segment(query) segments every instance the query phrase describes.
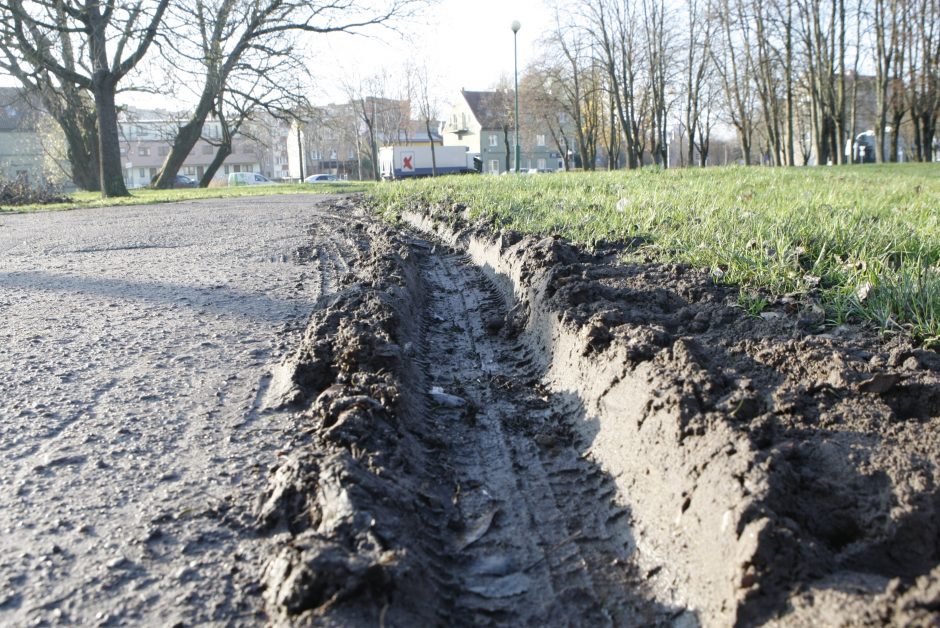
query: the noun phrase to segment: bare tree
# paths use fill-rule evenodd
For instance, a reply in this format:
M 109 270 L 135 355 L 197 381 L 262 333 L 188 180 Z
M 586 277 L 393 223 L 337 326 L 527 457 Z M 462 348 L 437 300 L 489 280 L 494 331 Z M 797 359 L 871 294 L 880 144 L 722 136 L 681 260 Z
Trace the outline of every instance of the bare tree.
M 388 72 L 384 70 L 364 79 L 349 79 L 344 86 L 348 98 L 356 114 L 358 128 L 357 133 L 369 158 L 367 171 L 370 178 L 379 180 L 381 174 L 378 168 L 378 151 L 380 141 L 396 143 L 403 137 L 407 137 L 407 127 L 410 120 L 410 103 L 399 94 L 391 97 L 387 79 Z M 360 164 L 366 163 L 361 158 L 360 150 Z
M 713 61 L 711 53 L 712 40 L 715 35 L 715 22 L 712 18 L 711 4 L 712 0 L 688 0 L 686 17 L 687 21 L 686 38 L 683 44 L 686 48 L 684 103 L 684 127 L 688 137 L 687 156 L 689 166 L 696 162 L 696 152 L 699 156 L 699 163 L 704 167 L 707 153 L 707 137 L 711 130 L 705 123 L 709 120 L 710 110 L 706 97 L 706 92 Z
M 359 33 L 368 28 L 389 24 L 395 19 L 405 15 L 419 0 L 393 0 L 383 5 L 369 5 L 351 0 L 312 2 L 304 0 L 260 0 L 248 3 L 237 0 L 196 0 L 192 5 L 182 4 L 175 7 L 174 23 L 179 30 L 171 41 L 178 58 L 185 62 L 202 64 L 204 77 L 196 106 L 189 119 L 180 129 L 155 183 L 156 187 L 171 187 L 179 169 L 202 134 L 202 127 L 229 83 L 241 73 L 257 74 L 259 65 L 265 65 L 272 71 L 279 70 L 269 62 L 273 57 L 284 63 L 293 58 L 292 68 L 298 69 L 303 65 L 297 62 L 299 52 L 293 37 L 300 33 Z M 280 81 L 271 80 L 268 87 L 280 92 Z
M 744 163 L 749 166 L 752 162 L 752 147 L 755 124 L 755 112 L 754 101 L 752 56 L 742 51 L 751 50 L 753 35 L 752 26 L 741 14 L 732 0 L 716 0 L 716 16 L 719 21 L 721 32 L 720 46 L 713 46 L 711 50 L 716 69 L 721 79 L 730 123 L 735 127 L 740 141 Z
M 435 133 L 432 124 L 436 125 L 441 109 L 441 103 L 433 91 L 432 78 L 430 71 L 426 63 L 418 65 L 412 65 L 406 68 L 407 83 L 411 101 L 417 105 L 417 111 L 424 126 L 429 140 L 432 160 L 432 177 L 437 177 L 436 148 L 434 138 Z
M 639 89 L 642 60 L 639 21 L 634 4 L 626 0 L 593 0 L 584 7 L 588 28 L 595 40 L 595 45 L 607 74 L 607 83 L 626 142 L 627 162 L 631 169 L 641 167 L 644 147 L 643 135 L 645 103 Z
M 296 111 L 309 109 L 309 104 L 297 85 L 290 82 L 292 77 L 296 78 L 300 69 L 291 69 L 293 57 L 289 53 L 283 63 L 274 55 L 251 66 L 251 71 L 242 73 L 232 79 L 214 104 L 213 113 L 221 129 L 221 138 L 217 141 L 207 140 L 216 147 L 216 152 L 200 180 L 199 187 L 207 187 L 226 159 L 233 151 L 233 137 L 240 134 L 263 144 L 263 140 L 246 131 L 252 122 L 259 123 L 297 119 Z
M 57 0 L 53 2 L 23 2 L 19 0 L 5 0 L 0 3 L 1 28 L 0 37 L 9 51 L 33 74 L 47 74 L 55 84 L 87 90 L 93 97 L 98 127 L 98 152 L 101 194 L 106 197 L 128 195 L 122 169 L 115 97 L 120 82 L 144 57 L 157 33 L 170 0 L 142 0 L 119 3 L 96 0 Z
M 94 105 L 88 92 L 71 83 L 60 83 L 48 70 L 36 69 L 22 62 L 15 48 L 8 45 L 4 36 L 0 41 L 0 70 L 13 77 L 21 84 L 28 95 L 37 95 L 40 104 L 55 121 L 61 130 L 66 144 L 65 156 L 69 165 L 71 180 L 81 189 L 100 192 L 100 179 L 98 147 L 97 116 Z M 74 54 L 63 54 L 63 63 L 72 70 L 76 70 Z M 68 33 L 58 33 L 63 50 L 71 47 Z M 31 104 L 35 99 L 27 98 Z
M 782 110 L 785 100 L 780 89 L 783 84 L 781 55 L 778 46 L 778 35 L 769 5 L 768 0 L 755 0 L 748 5 L 739 0 L 736 4 L 739 20 L 754 23 L 754 46 L 744 49 L 748 65 L 754 70 L 753 79 L 760 102 L 762 129 L 766 141 L 764 151 L 769 157 L 773 165 L 779 165 L 785 161 L 783 114 Z
M 532 66 L 525 72 L 520 81 L 520 116 L 524 125 L 523 132 L 526 137 L 531 137 L 536 133 L 547 130 L 555 148 L 562 157 L 565 170 L 570 170 L 570 156 L 574 151 L 575 145 L 573 121 L 568 115 L 559 97 L 559 90 L 552 74 L 537 66 Z
M 607 162 L 607 170 L 614 170 L 621 167 L 621 157 L 623 153 L 623 140 L 624 134 L 621 124 L 617 105 L 613 90 L 608 90 L 606 94 L 607 98 L 603 110 L 605 123 L 602 136 Z
M 885 162 L 884 150 L 888 111 L 890 107 L 890 91 L 895 70 L 896 58 L 900 43 L 902 0 L 872 0 L 873 13 L 872 17 L 874 36 L 876 83 L 876 104 L 877 108 L 874 132 L 875 136 L 875 155 L 878 162 Z
M 562 119 L 570 120 L 578 155 L 583 168 L 593 170 L 595 166 L 603 98 L 598 62 L 591 56 L 592 50 L 583 29 L 573 22 L 561 22 L 561 10 L 556 10 L 555 28 L 543 40 L 546 51 L 537 71 L 542 75 L 543 89 L 541 108 L 545 118 L 555 118 L 552 133 L 561 151 L 559 138 L 564 138 L 567 144 L 567 136 L 562 133 Z M 570 168 L 570 158 L 566 151 L 564 155 L 566 169 Z
M 669 104 L 667 88 L 672 78 L 672 60 L 671 31 L 667 26 L 671 21 L 671 16 L 666 6 L 665 0 L 642 0 L 641 5 L 646 53 L 649 105 L 650 133 L 650 150 L 655 164 L 668 167 L 668 152 L 667 130 Z
M 910 93 L 909 98 L 914 140 L 915 157 L 920 161 L 930 161 L 933 156 L 933 146 L 937 131 L 938 113 L 940 109 L 940 3 L 936 0 L 914 0 L 912 8 L 907 77 Z
M 904 83 L 907 57 L 909 50 L 912 31 L 911 24 L 911 8 L 909 2 L 904 1 L 900 9 L 898 22 L 897 47 L 894 54 L 889 93 L 890 139 L 890 155 L 887 160 L 893 162 L 898 161 L 900 152 L 900 138 L 902 122 L 908 110 L 908 91 Z

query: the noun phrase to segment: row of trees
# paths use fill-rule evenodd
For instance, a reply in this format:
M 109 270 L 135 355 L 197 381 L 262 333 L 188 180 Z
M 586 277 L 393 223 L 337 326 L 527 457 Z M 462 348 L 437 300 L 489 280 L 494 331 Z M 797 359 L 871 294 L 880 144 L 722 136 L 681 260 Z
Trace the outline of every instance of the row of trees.
M 158 85 L 127 82 L 147 62 L 151 71 L 162 77 L 173 76 L 173 71 L 185 73 L 187 86 L 196 95 L 196 104 L 189 118 L 181 124 L 155 183 L 158 188 L 171 186 L 187 155 L 202 135 L 203 127 L 210 114 L 218 119 L 224 128 L 216 157 L 203 182 L 207 182 L 231 150 L 231 137 L 246 117 L 262 108 L 283 117 L 303 104 L 301 84 L 308 83 L 305 65 L 298 51 L 299 34 L 359 33 L 372 27 L 387 25 L 408 14 L 421 0 L 386 0 L 380 3 L 351 0 L 197 0 L 178 2 L 167 0 L 0 0 L 0 70 L 18 80 L 31 93 L 36 95 L 64 133 L 74 182 L 84 189 L 100 189 L 103 196 L 127 196 L 120 151 L 116 97 L 120 89 L 162 90 L 167 87 L 165 78 Z
M 645 163 L 666 164 L 670 131 L 679 128 L 682 163 L 706 165 L 713 133 L 719 124 L 735 129 L 745 164 L 759 160 L 770 164 L 845 163 L 857 157 L 854 140 L 858 132 L 873 128 L 876 161 L 895 161 L 903 129 L 909 136 L 914 160 L 931 160 L 940 108 L 940 0 L 684 0 L 680 3 L 663 0 L 585 0 L 557 5 L 555 26 L 543 41 L 543 56 L 525 77 L 520 93 L 537 122 L 550 129 L 561 154 L 576 152 L 587 169 L 593 167 L 595 155 L 605 154 L 609 163 L 637 167 Z

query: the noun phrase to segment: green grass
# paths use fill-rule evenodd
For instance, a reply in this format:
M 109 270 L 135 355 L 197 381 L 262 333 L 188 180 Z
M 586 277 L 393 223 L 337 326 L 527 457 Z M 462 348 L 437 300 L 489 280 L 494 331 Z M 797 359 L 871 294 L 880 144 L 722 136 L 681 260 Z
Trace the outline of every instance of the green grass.
M 0 213 L 48 211 L 63 210 L 91 207 L 117 206 L 189 201 L 190 200 L 280 194 L 315 193 L 350 193 L 367 191 L 374 186 L 374 182 L 363 182 L 354 181 L 315 185 L 287 184 L 185 189 L 158 190 L 145 188 L 131 191 L 130 197 L 102 198 L 99 192 L 78 192 L 71 195 L 75 202 L 38 205 L 6 206 L 0 207 Z
M 660 260 L 682 262 L 710 270 L 717 281 L 742 287 L 747 293 L 743 303 L 750 312 L 764 308 L 759 295 L 809 294 L 821 300 L 831 324 L 858 318 L 874 320 L 887 332 L 905 330 L 928 345 L 940 345 L 940 164 L 781 169 L 735 168 L 664 170 L 650 168 L 635 172 L 576 173 L 512 177 L 450 177 L 376 185 L 368 195 L 379 209 L 389 215 L 420 206 L 468 206 L 472 218 L 485 217 L 495 225 L 538 234 L 558 234 L 583 243 L 641 237 L 645 243 L 636 254 Z

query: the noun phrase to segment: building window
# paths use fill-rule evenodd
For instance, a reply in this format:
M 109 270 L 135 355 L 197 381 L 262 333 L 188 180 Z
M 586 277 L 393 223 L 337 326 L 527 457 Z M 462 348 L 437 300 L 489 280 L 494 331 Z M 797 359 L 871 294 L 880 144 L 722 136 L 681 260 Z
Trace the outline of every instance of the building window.
M 546 159 L 542 158 L 541 158 L 537 160 L 537 165 L 538 169 L 542 170 L 546 169 Z
M 541 147 L 546 145 L 546 139 L 544 134 L 537 134 L 536 137 L 536 145 Z
M 169 147 L 167 146 L 160 146 L 158 149 L 158 155 L 162 157 L 164 157 L 168 155 L 169 151 Z
M 141 156 L 149 156 L 150 154 L 150 147 L 144 146 L 139 146 L 138 149 L 138 155 Z
M 498 145 L 498 135 L 496 134 L 490 134 L 489 137 L 489 146 L 492 147 L 497 147 Z
M 494 173 L 498 173 L 500 170 L 500 164 L 499 160 L 490 160 L 489 165 L 489 171 Z
M 140 168 L 139 171 L 139 178 L 141 179 L 145 179 L 146 177 L 146 172 L 144 168 Z

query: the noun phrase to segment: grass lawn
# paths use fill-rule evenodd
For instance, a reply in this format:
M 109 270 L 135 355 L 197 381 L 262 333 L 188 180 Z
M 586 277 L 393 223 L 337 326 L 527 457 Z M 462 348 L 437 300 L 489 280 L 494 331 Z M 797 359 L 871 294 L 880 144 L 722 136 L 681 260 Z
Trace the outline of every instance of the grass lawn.
M 536 234 L 557 234 L 588 244 L 603 240 L 623 241 L 638 237 L 644 242 L 632 255 L 687 263 L 710 270 L 717 281 L 741 286 L 741 305 L 757 315 L 770 295 L 803 294 L 818 298 L 834 325 L 853 318 L 871 319 L 887 332 L 906 330 L 930 346 L 940 343 L 940 163 L 816 168 L 729 168 L 625 171 L 514 176 L 464 176 L 377 184 L 367 195 L 388 216 L 419 205 L 466 205 L 473 217 L 483 217 L 500 226 Z
M 75 202 L 38 205 L 0 206 L 0 213 L 47 211 L 74 209 L 78 208 L 177 202 L 199 199 L 235 197 L 280 194 L 315 193 L 341 193 L 362 192 L 371 188 L 375 183 L 353 181 L 324 184 L 285 184 L 183 189 L 159 190 L 145 188 L 132 190 L 130 197 L 102 198 L 98 192 L 78 192 L 71 195 Z

